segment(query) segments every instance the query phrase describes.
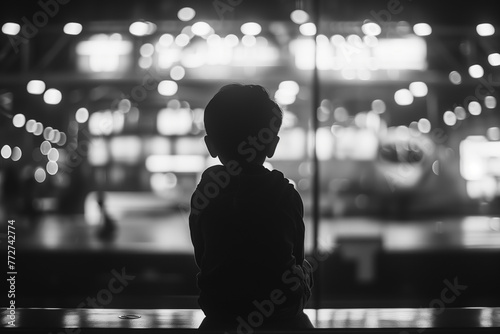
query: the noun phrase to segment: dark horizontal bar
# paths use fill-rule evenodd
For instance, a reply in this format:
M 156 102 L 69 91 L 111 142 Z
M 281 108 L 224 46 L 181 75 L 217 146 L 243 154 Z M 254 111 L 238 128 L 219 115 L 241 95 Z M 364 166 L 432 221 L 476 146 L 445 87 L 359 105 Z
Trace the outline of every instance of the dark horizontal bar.
M 77 328 L 86 333 L 102 333 L 114 332 L 125 333 L 154 332 L 158 330 L 175 330 L 175 332 L 189 332 L 198 327 L 204 317 L 202 311 L 197 309 L 107 309 L 85 308 L 66 309 L 58 308 L 19 308 L 12 310 L 2 308 L 0 312 L 2 320 L 3 333 L 7 330 L 12 332 L 33 333 L 78 333 Z M 435 333 L 471 333 L 500 331 L 500 308 L 443 308 L 383 308 L 361 309 L 323 309 L 317 310 L 309 309 L 305 311 L 316 328 L 314 330 L 298 331 L 298 333 L 326 332 L 365 333 Z M 138 319 L 119 319 L 124 315 L 139 315 Z M 9 321 L 14 321 L 15 327 L 9 327 Z

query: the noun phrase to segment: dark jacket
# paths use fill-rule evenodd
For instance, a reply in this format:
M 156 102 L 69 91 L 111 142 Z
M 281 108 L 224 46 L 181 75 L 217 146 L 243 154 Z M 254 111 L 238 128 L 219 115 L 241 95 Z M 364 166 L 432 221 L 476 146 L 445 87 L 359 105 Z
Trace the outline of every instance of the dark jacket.
M 265 315 L 272 319 L 292 317 L 301 312 L 310 296 L 312 283 L 310 266 L 304 259 L 304 239 L 303 204 L 299 194 L 281 172 L 276 170 L 270 171 L 260 165 L 232 176 L 222 164 L 209 168 L 204 172 L 191 201 L 191 213 L 189 219 L 191 238 L 194 246 L 196 263 L 200 269 L 198 276 L 198 285 L 201 291 L 199 301 L 201 307 L 207 316 L 226 317 L 244 317 L 265 303 L 270 310 L 272 302 L 272 311 Z M 269 301 L 260 305 L 261 301 Z

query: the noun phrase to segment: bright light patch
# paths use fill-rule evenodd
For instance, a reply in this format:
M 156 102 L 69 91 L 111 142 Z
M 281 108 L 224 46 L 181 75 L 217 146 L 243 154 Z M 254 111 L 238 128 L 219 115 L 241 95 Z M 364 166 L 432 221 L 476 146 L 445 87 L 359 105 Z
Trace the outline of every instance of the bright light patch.
M 201 21 L 199 22 L 194 23 L 191 29 L 193 34 L 200 36 L 203 36 L 209 34 L 211 30 L 211 28 L 209 24 L 205 22 Z
M 178 11 L 177 15 L 179 19 L 180 20 L 186 22 L 191 20 L 195 17 L 196 13 L 194 9 L 190 7 L 184 7 Z
M 500 140 L 500 128 L 498 127 L 491 127 L 487 129 L 487 135 L 488 139 L 492 141 L 496 141 Z
M 2 27 L 2 32 L 7 35 L 16 35 L 20 32 L 21 28 L 19 24 L 11 22 L 6 22 Z
M 181 34 L 183 34 L 187 35 L 190 39 L 194 37 L 195 35 L 192 31 L 192 26 L 190 25 L 185 26 L 181 31 Z M 204 38 L 206 37 L 205 35 Z
M 455 85 L 459 85 L 462 81 L 461 74 L 456 71 L 451 71 L 449 74 L 449 79 L 451 83 Z
M 94 138 L 92 141 L 88 151 L 88 160 L 91 165 L 96 166 L 104 166 L 109 160 L 109 148 L 107 143 L 104 139 L 98 138 Z
M 164 47 L 168 47 L 169 46 L 174 42 L 174 38 L 173 35 L 169 34 L 164 34 L 160 37 L 159 42 L 160 46 Z
M 364 80 L 369 80 L 371 77 L 371 72 L 369 70 L 365 69 L 360 69 L 357 71 L 357 75 L 359 79 Z
M 75 118 L 78 123 L 86 123 L 89 118 L 89 114 L 88 109 L 84 108 L 80 108 L 76 111 L 75 116 Z
M 484 71 L 481 65 L 476 64 L 471 66 L 470 66 L 468 70 L 469 74 L 472 78 L 480 78 L 484 75 Z
M 225 36 L 224 41 L 225 44 L 231 47 L 234 47 L 238 45 L 239 41 L 238 37 L 236 35 L 232 34 L 227 34 L 229 35 Z
M 373 101 L 371 105 L 373 111 L 377 113 L 377 114 L 381 114 L 385 112 L 386 110 L 386 105 L 384 101 L 379 99 L 377 99 Z
M 191 110 L 182 108 L 178 109 L 169 108 L 165 108 L 158 111 L 157 122 L 157 129 L 160 134 L 165 135 L 184 135 L 190 132 L 192 127 L 193 120 Z
M 430 35 L 432 33 L 432 29 L 430 25 L 426 23 L 416 23 L 413 28 L 414 32 L 417 36 L 421 36 L 421 37 Z
M 432 166 L 432 170 L 435 175 L 439 175 L 439 161 L 437 160 L 433 162 Z
M 486 137 L 482 136 L 468 136 L 460 144 L 460 172 L 463 178 L 469 181 L 481 181 L 500 176 L 500 170 L 498 166 L 500 162 L 500 141 L 488 141 Z
M 336 107 L 334 111 L 334 117 L 336 121 L 340 122 L 344 122 L 348 120 L 349 116 L 349 114 L 345 107 Z M 332 129 L 333 131 L 333 126 Z
M 221 45 L 222 40 L 220 36 L 216 34 L 211 34 L 207 39 L 207 44 L 212 47 L 217 47 Z
M 154 51 L 154 46 L 150 43 L 144 43 L 140 48 L 140 52 L 141 56 L 146 57 L 150 57 L 153 55 Z
M 143 68 L 141 69 L 146 69 L 150 68 L 153 64 L 153 59 L 150 57 L 140 57 L 138 61 L 139 67 Z
M 467 116 L 466 112 L 464 108 L 460 106 L 456 106 L 458 107 L 455 107 L 454 112 L 458 120 L 464 120 Z
M 177 184 L 177 178 L 175 174 L 173 173 L 153 173 L 150 178 L 150 185 L 152 190 L 157 193 L 162 193 L 170 190 L 174 188 Z
M 43 135 L 44 139 L 51 141 L 53 140 L 54 132 L 52 127 L 46 127 L 43 132 Z
M 412 82 L 411 84 L 410 82 L 409 88 L 410 92 L 416 97 L 421 97 L 426 96 L 428 92 L 428 88 L 426 84 L 423 82 Z
M 486 108 L 490 109 L 494 109 L 496 107 L 497 103 L 496 98 L 493 96 L 486 96 L 484 102 Z
M 52 137 L 51 142 L 53 143 L 57 143 L 60 139 L 61 133 L 56 128 L 55 130 L 54 128 Z
M 45 92 L 43 98 L 45 102 L 46 103 L 52 105 L 56 105 L 60 103 L 62 99 L 62 93 L 58 90 L 54 88 L 51 88 L 46 91 Z
M 118 117 L 123 118 L 123 114 L 119 112 L 116 113 L 116 115 L 122 115 L 115 118 L 113 113 L 109 110 L 98 112 L 92 113 L 89 118 L 89 129 L 91 134 L 98 135 L 110 135 L 113 131 L 115 127 L 117 128 L 121 126 L 121 121 Z
M 113 161 L 120 163 L 123 163 L 133 165 L 138 163 L 141 156 L 142 148 L 142 143 L 138 136 L 114 136 L 109 142 L 110 151 Z
M 54 161 L 49 161 L 46 165 L 46 169 L 48 174 L 53 175 L 55 175 L 57 173 L 58 169 L 58 164 Z
M 308 22 L 310 23 L 305 23 L 301 25 L 300 24 L 299 30 L 302 35 L 307 36 L 313 36 L 316 34 L 317 30 L 316 26 L 314 23 Z
M 146 158 L 146 168 L 149 172 L 156 173 L 168 172 L 193 173 L 197 173 L 202 172 L 205 168 L 205 158 L 200 155 L 152 155 Z
M 33 132 L 34 135 L 38 136 L 42 134 L 43 132 L 43 124 L 39 122 L 36 122 L 34 131 Z
M 479 24 L 476 26 L 476 30 L 479 36 L 490 36 L 494 34 L 495 33 L 495 29 L 493 25 L 489 23 L 481 23 L 483 24 Z
M 164 80 L 159 83 L 158 88 L 157 88 L 160 95 L 165 96 L 171 96 L 177 93 L 178 89 L 178 85 L 175 81 L 169 80 Z
M 19 113 L 19 114 L 14 115 L 12 122 L 15 127 L 20 128 L 24 126 L 26 121 L 26 120 L 24 115 Z
M 329 160 L 333 155 L 335 144 L 335 139 L 331 131 L 330 132 L 330 127 L 322 127 L 317 129 L 316 136 L 316 147 L 317 155 L 319 160 Z
M 277 90 L 274 97 L 277 103 L 281 105 L 289 105 L 294 103 L 296 99 L 296 95 L 294 94 L 289 94 L 291 93 L 278 89 L 280 90 Z
M 335 144 L 336 150 L 333 155 L 338 159 L 367 160 L 371 160 L 375 159 L 379 142 L 377 136 L 372 130 L 366 129 L 362 129 L 351 127 L 346 127 L 335 133 L 336 144 Z
M 51 148 L 48 153 L 47 156 L 49 161 L 58 161 L 58 160 L 60 156 L 59 151 L 55 148 Z
M 481 114 L 482 110 L 482 108 L 479 102 L 475 101 L 471 101 L 468 106 L 468 109 L 471 115 L 475 115 L 476 116 Z
M 247 47 L 251 47 L 255 45 L 256 45 L 256 38 L 254 36 L 250 35 L 246 35 L 242 37 L 242 44 Z
M 345 50 L 345 46 L 343 53 L 347 52 L 348 59 L 352 59 L 351 66 L 356 65 L 359 67 L 364 66 L 371 61 L 374 61 L 375 68 L 386 69 L 417 70 L 423 70 L 427 68 L 427 45 L 425 39 L 418 37 L 409 37 L 405 38 L 389 38 L 379 39 L 376 47 L 371 50 L 367 48 L 360 50 L 360 46 L 353 45 L 350 49 Z M 360 51 L 356 54 L 354 50 Z
M 365 35 L 372 36 L 378 36 L 381 32 L 381 28 L 377 23 L 373 22 L 367 22 L 362 25 L 362 30 Z
M 132 23 L 129 28 L 129 32 L 133 35 L 138 36 L 145 36 L 153 34 L 156 30 L 157 26 L 153 23 L 145 21 L 138 21 Z
M 39 168 L 35 171 L 34 176 L 35 180 L 39 183 L 40 183 L 44 182 L 46 178 L 46 174 L 44 169 L 43 168 Z
M 455 125 L 457 121 L 457 118 L 455 113 L 451 111 L 446 111 L 443 115 L 443 120 L 446 125 L 451 126 Z
M 295 127 L 292 128 L 284 129 L 284 131 L 280 132 L 280 144 L 277 148 L 275 154 L 271 160 L 303 160 L 306 150 L 306 134 L 303 128 Z
M 286 81 L 282 81 L 279 85 L 279 90 L 282 90 L 290 94 L 291 94 L 295 95 L 299 93 L 300 88 L 297 82 L 296 82 L 292 80 L 288 80 Z
M 488 56 L 488 62 L 489 62 L 491 66 L 499 66 L 500 64 L 500 54 L 498 53 L 493 53 L 489 55 Z
M 339 47 L 343 45 L 346 41 L 344 37 L 344 36 L 336 34 L 330 38 L 330 41 L 334 46 Z
M 16 147 L 13 148 L 12 151 L 11 159 L 14 161 L 16 161 L 20 160 L 22 156 L 22 152 L 20 148 L 16 146 Z
M 45 91 L 46 87 L 45 83 L 43 81 L 39 80 L 30 80 L 27 85 L 27 89 L 28 93 L 35 95 L 39 95 L 43 93 Z
M 79 35 L 82 31 L 83 28 L 81 24 L 80 23 L 70 22 L 65 25 L 63 29 L 64 33 L 68 35 Z
M 175 65 L 170 71 L 170 75 L 173 80 L 181 80 L 185 75 L 185 68 L 179 65 Z
M 347 80 L 351 80 L 355 79 L 356 73 L 357 72 L 353 69 L 344 68 L 341 72 L 342 77 Z
M 295 23 L 298 24 L 302 24 L 306 22 L 309 18 L 309 17 L 308 13 L 303 10 L 299 9 L 295 10 L 290 14 L 290 16 L 291 20 Z
M 188 35 L 180 33 L 175 39 L 175 44 L 176 44 L 181 47 L 182 47 L 186 46 L 189 42 L 190 39 Z
M 11 157 L 12 151 L 11 147 L 8 145 L 4 145 L 1 150 L 0 152 L 1 156 L 5 159 L 7 159 Z
M 403 106 L 409 105 L 413 103 L 414 98 L 410 90 L 406 89 L 401 89 L 397 91 L 396 91 L 394 95 L 394 99 L 397 104 Z
M 36 121 L 32 119 L 31 119 L 26 122 L 26 126 L 25 127 L 27 132 L 29 133 L 33 133 L 35 131 L 36 125 Z
M 47 155 L 52 147 L 50 142 L 46 140 L 47 141 L 43 141 L 40 146 L 40 150 L 43 155 Z
M 363 42 L 369 47 L 376 47 L 378 44 L 379 39 L 375 36 L 368 35 L 363 37 Z
M 367 113 L 363 112 L 360 112 L 355 115 L 354 120 L 355 125 L 360 128 L 366 128 L 367 120 Z
M 259 34 L 262 30 L 261 26 L 257 23 L 253 22 L 246 22 L 248 23 L 244 23 L 241 27 L 241 32 L 245 35 L 250 35 L 254 36 Z
M 421 118 L 418 122 L 417 126 L 419 131 L 423 133 L 429 133 L 431 129 L 431 124 L 429 120 L 425 118 Z
M 80 56 L 78 65 L 83 71 L 100 72 L 113 72 L 126 67 L 128 58 L 127 57 L 131 52 L 133 48 L 131 41 L 123 40 L 121 39 L 121 35 L 115 34 L 109 36 L 104 34 L 92 35 L 89 40 L 79 42 L 76 48 L 76 52 Z
M 66 134 L 63 132 L 60 133 L 60 138 L 58 142 L 56 143 L 61 146 L 62 146 L 66 144 L 67 138 Z

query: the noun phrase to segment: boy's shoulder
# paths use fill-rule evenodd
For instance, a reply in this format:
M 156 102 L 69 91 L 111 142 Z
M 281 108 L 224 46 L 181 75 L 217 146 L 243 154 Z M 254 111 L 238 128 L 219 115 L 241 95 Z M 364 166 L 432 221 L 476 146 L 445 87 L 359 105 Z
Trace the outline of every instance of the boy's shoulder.
M 213 165 L 204 170 L 201 176 L 201 179 L 205 179 L 209 177 L 215 173 L 218 173 L 222 171 L 224 171 L 227 169 L 223 166 L 225 165 L 216 164 L 218 165 Z
M 230 166 L 218 165 L 214 165 L 209 167 L 202 173 L 200 181 L 198 186 L 206 184 L 210 182 L 214 182 L 218 185 L 223 186 L 228 184 L 232 176 L 235 176 L 239 174 L 239 171 Z
M 192 196 L 191 205 L 202 206 L 198 209 L 204 209 L 218 197 L 223 194 L 231 194 L 231 203 L 239 203 L 245 207 L 280 207 L 286 210 L 297 210 L 303 215 L 303 203 L 300 195 L 295 188 L 294 184 L 280 171 L 275 169 L 271 170 L 264 167 L 254 170 L 254 173 L 241 173 L 235 174 L 229 172 L 227 166 L 221 165 L 215 165 L 209 167 L 204 171 L 195 191 Z

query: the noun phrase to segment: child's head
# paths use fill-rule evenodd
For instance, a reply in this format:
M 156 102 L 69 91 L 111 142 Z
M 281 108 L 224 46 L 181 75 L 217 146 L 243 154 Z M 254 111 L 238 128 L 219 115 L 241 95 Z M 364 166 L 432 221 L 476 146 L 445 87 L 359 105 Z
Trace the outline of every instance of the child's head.
M 205 109 L 204 118 L 206 133 L 205 141 L 210 153 L 214 157 L 218 156 L 221 162 L 225 164 L 229 161 L 237 161 L 240 165 L 255 164 L 262 164 L 266 157 L 272 157 L 279 139 L 278 132 L 282 122 L 282 112 L 278 105 L 270 98 L 267 92 L 262 86 L 254 85 L 231 84 L 223 87 L 211 100 Z

